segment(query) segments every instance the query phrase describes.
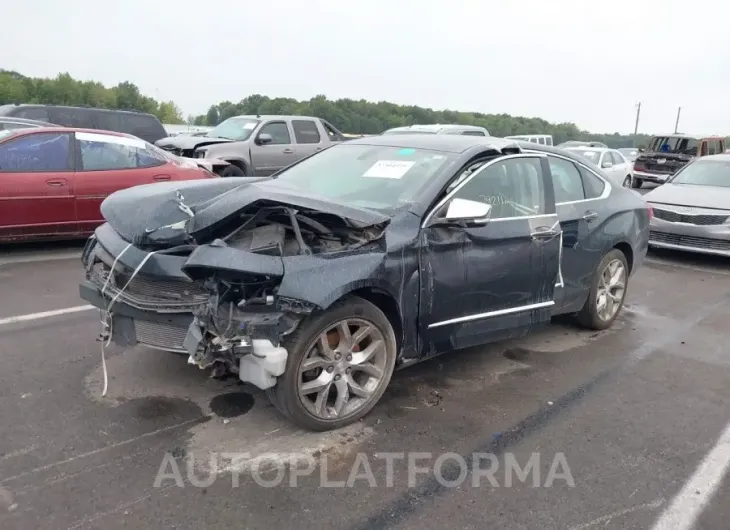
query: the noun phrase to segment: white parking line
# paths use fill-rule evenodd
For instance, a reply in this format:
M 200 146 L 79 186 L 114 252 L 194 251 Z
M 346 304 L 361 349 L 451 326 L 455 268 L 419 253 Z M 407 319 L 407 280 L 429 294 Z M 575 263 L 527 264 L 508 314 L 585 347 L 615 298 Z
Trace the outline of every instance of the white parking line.
M 724 476 L 730 466 L 730 424 L 728 424 L 713 448 L 707 455 L 695 472 L 652 528 L 652 530 L 687 530 L 691 529 L 704 508 L 722 482 Z
M 0 319 L 0 326 L 17 323 L 19 322 L 30 321 L 61 315 L 85 311 L 95 309 L 95 306 L 89 305 L 84 305 L 37 313 L 16 316 L 3 318 Z

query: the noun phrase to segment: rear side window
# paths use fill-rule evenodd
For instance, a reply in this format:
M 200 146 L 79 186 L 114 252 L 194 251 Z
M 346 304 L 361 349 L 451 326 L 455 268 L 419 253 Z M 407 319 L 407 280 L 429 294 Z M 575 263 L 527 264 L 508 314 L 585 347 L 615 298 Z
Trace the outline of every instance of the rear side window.
M 483 131 L 475 130 L 466 130 L 461 132 L 462 135 L 479 136 L 486 136 Z
M 81 157 L 81 170 L 86 171 L 121 170 L 160 166 L 168 161 L 163 156 L 150 148 L 143 141 L 131 138 L 121 137 L 92 133 L 77 133 L 76 137 Z
M 86 109 L 76 108 L 53 107 L 49 109 L 50 121 L 53 123 L 66 127 L 89 128 L 94 128 L 94 123 L 92 117 L 91 111 Z
M 323 126 L 328 136 L 331 141 L 344 141 L 345 137 L 333 126 L 324 120 L 320 120 L 320 122 Z
M 164 128 L 158 120 L 150 115 L 126 113 L 100 112 L 97 116 L 97 120 L 101 129 L 130 134 L 151 143 L 153 143 L 167 135 Z M 101 126 L 102 122 L 114 127 Z
M 297 144 L 316 144 L 320 142 L 320 135 L 315 122 L 311 120 L 293 120 L 292 123 Z
M 47 109 L 44 107 L 21 107 L 17 112 L 13 113 L 14 116 L 26 119 L 38 120 L 40 121 L 51 122 Z
M 69 154 L 70 135 L 66 133 L 40 133 L 21 137 L 0 145 L 0 172 L 39 172 L 66 171 L 70 169 Z
M 585 199 L 584 189 L 581 175 L 578 169 L 572 162 L 559 158 L 548 156 L 555 196 L 555 203 L 566 203 Z
M 586 199 L 591 199 L 600 197 L 604 190 L 606 185 L 606 183 L 598 177 L 583 167 L 579 167 L 583 184 Z

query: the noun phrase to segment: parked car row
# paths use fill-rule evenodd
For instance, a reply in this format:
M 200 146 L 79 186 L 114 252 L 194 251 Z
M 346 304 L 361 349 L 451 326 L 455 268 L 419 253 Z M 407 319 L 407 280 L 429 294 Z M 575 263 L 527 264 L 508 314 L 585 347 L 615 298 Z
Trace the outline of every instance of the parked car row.
M 394 370 L 453 350 L 525 334 L 546 325 L 554 314 L 575 314 L 582 325 L 594 329 L 609 328 L 621 310 L 631 275 L 639 268 L 647 250 L 651 207 L 637 194 L 616 184 L 600 169 L 576 153 L 542 145 L 473 135 L 407 134 L 374 136 L 335 144 L 278 172 L 276 177 L 234 178 L 140 186 L 116 192 L 101 205 L 105 223 L 97 229 L 82 253 L 86 277 L 80 287 L 82 298 L 101 309 L 111 340 L 121 346 L 143 345 L 186 354 L 190 362 L 219 376 L 230 374 L 267 391 L 281 413 L 308 429 L 327 430 L 347 425 L 366 415 L 382 397 Z

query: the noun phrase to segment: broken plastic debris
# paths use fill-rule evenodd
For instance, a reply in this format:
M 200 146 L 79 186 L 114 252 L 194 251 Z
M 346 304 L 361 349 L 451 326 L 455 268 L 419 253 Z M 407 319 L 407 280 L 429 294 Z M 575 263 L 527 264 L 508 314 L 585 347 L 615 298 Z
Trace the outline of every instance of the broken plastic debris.
M 554 404 L 553 401 L 548 401 L 548 403 L 547 401 L 548 405 L 552 406 Z

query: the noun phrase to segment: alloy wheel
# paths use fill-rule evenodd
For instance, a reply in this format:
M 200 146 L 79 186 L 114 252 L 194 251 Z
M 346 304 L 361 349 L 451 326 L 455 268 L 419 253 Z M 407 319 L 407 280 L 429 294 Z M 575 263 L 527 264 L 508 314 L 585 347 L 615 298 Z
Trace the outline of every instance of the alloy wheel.
M 608 263 L 601 275 L 599 281 L 596 299 L 596 306 L 598 317 L 605 321 L 608 321 L 614 318 L 621 306 L 625 295 L 626 285 L 626 268 L 620 260 L 614 259 Z
M 361 318 L 350 318 L 336 322 L 320 333 L 310 346 L 299 368 L 298 381 L 299 398 L 309 413 L 320 419 L 339 419 L 356 413 L 369 403 L 385 380 L 385 370 L 387 363 L 386 341 L 382 333 L 373 323 Z

